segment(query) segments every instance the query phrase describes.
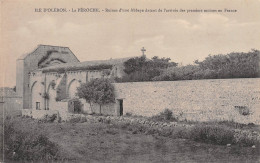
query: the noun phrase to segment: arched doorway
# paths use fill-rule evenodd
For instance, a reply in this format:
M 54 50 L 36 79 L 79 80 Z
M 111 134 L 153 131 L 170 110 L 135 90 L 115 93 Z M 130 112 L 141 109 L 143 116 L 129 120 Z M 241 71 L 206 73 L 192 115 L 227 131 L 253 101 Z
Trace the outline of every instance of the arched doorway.
M 71 99 L 77 97 L 76 95 L 77 89 L 78 86 L 79 88 L 80 84 L 77 80 L 73 79 L 69 84 L 68 89 L 68 97 Z
M 40 86 L 39 81 L 38 83 L 37 81 L 33 83 L 31 90 L 32 104 L 31 102 L 32 109 L 36 109 L 39 110 L 43 109 L 43 105 L 44 106 L 42 102 L 41 89 L 41 84 Z

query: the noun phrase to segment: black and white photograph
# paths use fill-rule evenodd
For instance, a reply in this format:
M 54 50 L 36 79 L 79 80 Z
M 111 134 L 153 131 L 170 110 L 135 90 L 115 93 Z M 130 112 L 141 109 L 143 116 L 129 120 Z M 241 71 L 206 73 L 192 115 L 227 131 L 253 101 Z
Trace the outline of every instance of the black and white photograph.
M 260 0 L 110 0 L 0 0 L 0 153 L 0 163 L 39 162 L 59 162 L 63 163 L 94 162 L 123 163 L 225 163 L 256 163 L 260 161 Z

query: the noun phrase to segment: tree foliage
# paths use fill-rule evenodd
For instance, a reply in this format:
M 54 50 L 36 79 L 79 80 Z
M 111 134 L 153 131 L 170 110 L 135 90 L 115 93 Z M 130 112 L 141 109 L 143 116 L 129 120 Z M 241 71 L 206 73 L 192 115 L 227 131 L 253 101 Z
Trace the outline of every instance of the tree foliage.
M 169 67 L 176 67 L 177 65 L 178 64 L 174 62 L 170 62 L 171 59 L 169 58 L 159 58 L 158 56 L 154 56 L 152 59 L 148 59 L 144 56 L 140 57 L 138 57 L 132 58 L 125 62 L 124 65 L 125 68 L 124 71 L 127 75 L 124 76 L 121 80 L 122 82 L 141 81 L 151 81 L 152 79 L 153 78 L 160 75 L 163 69 L 165 69 Z
M 81 86 L 77 88 L 77 96 L 86 100 L 92 106 L 93 103 L 96 103 L 100 105 L 100 106 L 106 104 L 110 103 L 115 102 L 114 86 L 111 83 L 109 79 L 105 79 L 101 78 L 102 79 L 95 79 L 87 83 L 84 83 L 80 85 Z
M 160 75 L 153 78 L 153 80 L 159 81 L 168 80 L 182 80 L 205 79 L 211 79 L 234 78 L 253 78 L 260 77 L 260 70 L 259 65 L 260 59 L 260 55 L 258 50 L 253 50 L 247 53 L 235 53 L 235 52 L 225 55 L 219 54 L 221 55 L 210 55 L 200 62 L 199 60 L 194 61 L 195 65 L 190 65 L 179 67 L 173 67 L 165 69 Z
M 216 55 L 212 56 L 210 55 L 206 57 L 204 61 L 200 62 L 196 60 L 195 63 L 203 70 L 210 69 L 208 70 L 213 70 L 218 74 L 218 78 L 238 78 L 257 77 L 259 74 L 259 51 L 253 49 L 253 50 L 247 53 L 241 53 L 233 52 L 229 54 L 225 55 L 219 54 L 221 55 Z

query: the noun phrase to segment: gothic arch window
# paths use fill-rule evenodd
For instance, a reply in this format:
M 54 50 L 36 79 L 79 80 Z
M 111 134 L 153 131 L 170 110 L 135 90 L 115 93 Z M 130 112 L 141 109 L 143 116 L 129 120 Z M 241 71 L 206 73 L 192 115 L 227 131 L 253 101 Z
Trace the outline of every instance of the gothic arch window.
M 81 86 L 80 85 L 80 82 L 78 80 L 74 79 L 72 80 L 71 81 L 68 86 L 68 90 L 67 88 L 68 92 L 68 97 L 71 98 L 75 98 L 76 97 L 77 87 Z
M 40 83 L 36 81 L 37 82 L 34 82 L 31 88 L 31 105 L 32 109 L 40 109 L 44 107 L 40 107 L 44 104 L 41 103 L 42 98 L 41 93 L 41 85 Z
M 31 94 L 33 89 L 33 88 L 37 82 L 38 81 L 34 81 L 31 87 Z

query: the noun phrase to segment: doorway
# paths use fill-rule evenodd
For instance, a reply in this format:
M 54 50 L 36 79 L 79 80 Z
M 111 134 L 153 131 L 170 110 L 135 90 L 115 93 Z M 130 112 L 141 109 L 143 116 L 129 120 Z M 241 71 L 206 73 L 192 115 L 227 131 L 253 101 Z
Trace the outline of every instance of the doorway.
M 69 99 L 68 106 L 68 111 L 71 113 L 81 113 L 81 106 L 82 106 L 81 102 L 77 99 L 71 99 L 70 101 Z
M 121 99 L 117 100 L 119 101 L 119 115 L 122 116 L 123 116 L 123 100 Z
M 40 102 L 36 102 L 36 110 L 40 110 Z

